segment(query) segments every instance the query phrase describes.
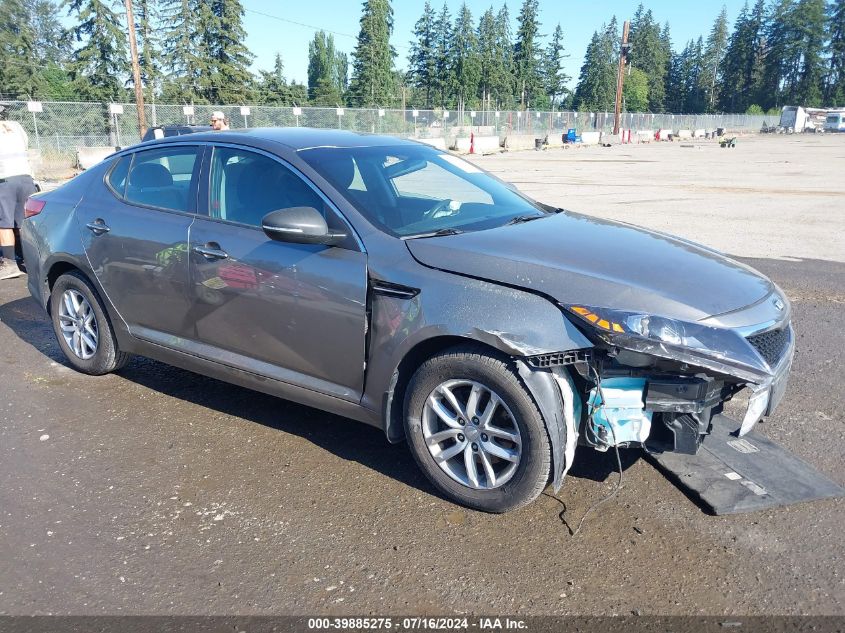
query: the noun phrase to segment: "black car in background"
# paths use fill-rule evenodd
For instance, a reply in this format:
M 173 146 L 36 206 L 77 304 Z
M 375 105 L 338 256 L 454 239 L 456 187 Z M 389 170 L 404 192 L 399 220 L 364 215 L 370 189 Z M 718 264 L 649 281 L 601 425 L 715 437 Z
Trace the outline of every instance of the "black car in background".
M 212 131 L 211 126 L 205 125 L 163 125 L 161 126 L 155 126 L 148 128 L 142 139 L 142 142 L 158 139 L 185 135 L 199 132 Z

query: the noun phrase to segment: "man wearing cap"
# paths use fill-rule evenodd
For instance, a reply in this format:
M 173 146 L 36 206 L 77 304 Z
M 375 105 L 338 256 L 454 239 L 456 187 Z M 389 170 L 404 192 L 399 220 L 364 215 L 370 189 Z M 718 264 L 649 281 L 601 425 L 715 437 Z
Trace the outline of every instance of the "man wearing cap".
M 229 126 L 224 114 L 222 111 L 214 111 L 211 116 L 210 123 L 213 130 L 218 131 L 222 131 L 229 130 Z
M 32 176 L 27 154 L 28 138 L 26 133 L 18 122 L 5 120 L 5 108 L 0 105 L 0 280 L 16 278 L 22 274 L 16 262 L 15 251 L 15 229 L 19 227 L 24 218 L 24 206 L 28 197 L 36 191 Z

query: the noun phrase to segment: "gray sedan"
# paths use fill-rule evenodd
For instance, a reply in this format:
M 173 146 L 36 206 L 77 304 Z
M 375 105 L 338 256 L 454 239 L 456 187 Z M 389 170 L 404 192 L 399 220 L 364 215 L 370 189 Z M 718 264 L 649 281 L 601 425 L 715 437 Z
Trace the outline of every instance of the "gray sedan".
M 135 353 L 377 426 L 391 442 L 407 440 L 412 456 L 434 485 L 455 502 L 498 513 L 532 502 L 549 483 L 559 489 L 579 444 L 601 450 L 646 446 L 651 451 L 697 452 L 726 402 L 742 392 L 748 400 L 736 430 L 741 436 L 774 410 L 785 388 L 794 348 L 789 302 L 775 285 L 761 274 L 712 250 L 667 235 L 547 207 L 457 156 L 415 142 L 339 131 L 296 128 L 196 134 L 144 143 L 117 153 L 60 188 L 29 200 L 22 235 L 31 294 L 49 313 L 61 348 L 74 368 L 95 375 L 115 371 Z

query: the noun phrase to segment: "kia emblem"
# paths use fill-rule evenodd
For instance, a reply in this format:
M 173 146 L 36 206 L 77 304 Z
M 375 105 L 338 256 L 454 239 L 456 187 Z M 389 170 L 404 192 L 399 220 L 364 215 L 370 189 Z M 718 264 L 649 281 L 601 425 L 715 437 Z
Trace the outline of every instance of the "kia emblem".
M 773 301 L 774 306 L 775 306 L 778 311 L 782 311 L 785 309 L 785 305 L 783 301 L 779 298 L 775 298 Z

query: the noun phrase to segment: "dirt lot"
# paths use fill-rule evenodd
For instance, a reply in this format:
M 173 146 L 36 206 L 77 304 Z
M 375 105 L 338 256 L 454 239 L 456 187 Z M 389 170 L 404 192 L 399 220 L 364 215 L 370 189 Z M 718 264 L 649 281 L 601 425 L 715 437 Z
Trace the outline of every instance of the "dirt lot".
M 477 164 L 516 184 L 521 190 L 546 203 L 602 217 L 643 225 L 698 241 L 732 254 L 761 258 L 812 258 L 845 263 L 845 136 L 841 135 L 753 136 L 740 138 L 735 149 L 722 149 L 713 141 L 547 150 L 543 152 L 516 152 L 472 158 Z
M 580 536 L 571 537 L 559 514 L 572 524 L 614 485 L 611 457 L 586 452 L 557 499 L 547 494 L 520 512 L 497 517 L 468 511 L 441 499 L 417 471 L 405 445 L 389 446 L 378 430 L 139 358 L 117 374 L 95 379 L 67 369 L 49 325 L 19 279 L 0 286 L 0 614 L 336 614 L 491 613 L 532 614 L 845 614 L 845 500 L 824 501 L 731 517 L 709 517 L 632 450 L 626 454 L 623 491 L 588 520 Z M 841 176 L 845 147 L 844 136 L 744 139 L 732 150 L 683 148 L 670 145 L 518 153 L 477 160 L 546 202 L 678 233 L 740 256 L 774 278 L 794 301 L 798 349 L 789 389 L 779 410 L 760 430 L 845 485 L 845 331 L 845 180 Z

